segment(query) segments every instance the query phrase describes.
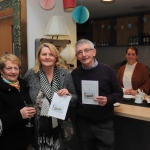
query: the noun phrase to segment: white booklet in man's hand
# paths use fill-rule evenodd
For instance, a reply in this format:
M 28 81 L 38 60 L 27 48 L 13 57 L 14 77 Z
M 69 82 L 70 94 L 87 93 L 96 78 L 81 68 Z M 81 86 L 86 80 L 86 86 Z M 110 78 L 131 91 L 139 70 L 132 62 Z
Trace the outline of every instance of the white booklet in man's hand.
M 54 95 L 52 99 L 50 107 L 48 112 L 48 116 L 50 116 L 64 120 L 65 119 L 69 104 L 71 98 L 72 97 L 67 95 L 59 96 L 58 97 L 57 93 L 54 93 Z
M 83 104 L 87 104 L 98 105 L 98 102 L 93 99 L 97 96 L 98 96 L 98 83 L 100 82 L 96 81 L 82 80 L 81 84 L 82 82 L 82 102 Z

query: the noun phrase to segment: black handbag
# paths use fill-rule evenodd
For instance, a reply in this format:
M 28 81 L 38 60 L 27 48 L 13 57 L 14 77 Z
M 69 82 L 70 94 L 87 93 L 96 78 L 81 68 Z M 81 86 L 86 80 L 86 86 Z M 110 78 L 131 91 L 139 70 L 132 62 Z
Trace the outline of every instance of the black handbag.
M 60 121 L 59 125 L 60 123 L 60 129 L 63 142 L 69 142 L 72 138 L 74 135 L 74 128 L 72 122 L 70 118 L 69 118 L 66 120 Z

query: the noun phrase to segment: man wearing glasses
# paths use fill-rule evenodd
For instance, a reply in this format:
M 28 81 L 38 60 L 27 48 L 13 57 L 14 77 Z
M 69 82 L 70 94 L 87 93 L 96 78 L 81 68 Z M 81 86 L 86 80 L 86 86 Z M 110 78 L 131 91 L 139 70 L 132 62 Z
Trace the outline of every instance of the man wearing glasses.
M 114 71 L 111 67 L 105 64 L 100 63 L 94 58 L 96 54 L 96 49 L 94 48 L 94 44 L 90 41 L 85 39 L 81 39 L 75 44 L 76 57 L 81 63 L 81 65 L 72 71 L 72 75 L 74 82 L 78 98 L 78 101 L 76 106 L 77 110 L 77 135 L 79 140 L 80 148 L 83 150 L 113 150 L 114 146 L 114 134 L 113 121 L 112 119 L 114 111 L 113 104 L 117 102 L 122 98 L 123 94 L 122 90 L 119 84 Z

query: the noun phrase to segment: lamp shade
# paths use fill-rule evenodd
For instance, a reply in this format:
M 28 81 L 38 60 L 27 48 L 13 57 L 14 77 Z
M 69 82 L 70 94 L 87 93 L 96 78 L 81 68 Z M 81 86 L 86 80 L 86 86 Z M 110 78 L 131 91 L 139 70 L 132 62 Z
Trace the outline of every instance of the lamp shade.
M 73 60 L 75 57 L 75 51 L 73 46 L 71 45 L 66 45 L 66 47 L 61 51 L 60 56 L 65 60 L 67 64 L 71 64 Z
M 56 34 L 56 36 L 61 35 L 70 35 L 69 31 L 64 18 L 63 16 L 54 16 L 50 17 L 50 18 L 46 27 L 44 35 L 51 35 L 55 36 Z
M 74 21 L 80 24 L 81 24 L 87 21 L 89 17 L 89 12 L 87 8 L 83 6 L 79 6 L 75 8 L 72 13 L 72 18 L 73 16 Z
M 63 5 L 65 10 L 73 10 L 76 6 L 76 1 L 74 0 L 63 0 Z

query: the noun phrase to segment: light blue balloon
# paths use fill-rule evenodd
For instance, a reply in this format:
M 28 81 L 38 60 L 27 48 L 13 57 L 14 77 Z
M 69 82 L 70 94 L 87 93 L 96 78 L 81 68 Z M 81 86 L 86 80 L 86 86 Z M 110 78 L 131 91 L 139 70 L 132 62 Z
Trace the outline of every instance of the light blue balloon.
M 89 16 L 89 12 L 87 8 L 84 6 L 78 6 L 73 10 L 72 14 L 72 18 L 73 16 L 74 21 L 80 24 L 84 23 L 88 20 Z

